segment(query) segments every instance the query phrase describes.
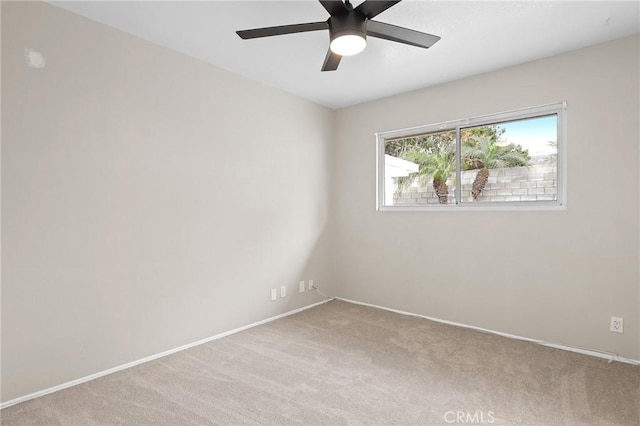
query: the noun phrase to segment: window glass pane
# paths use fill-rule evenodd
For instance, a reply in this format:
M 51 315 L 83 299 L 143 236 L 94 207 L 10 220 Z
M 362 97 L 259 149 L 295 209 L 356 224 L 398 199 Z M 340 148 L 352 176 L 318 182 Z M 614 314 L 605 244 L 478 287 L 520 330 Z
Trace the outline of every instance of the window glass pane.
M 545 116 L 461 129 L 461 203 L 557 201 L 558 196 L 557 149 L 557 114 Z
M 433 206 L 455 204 L 456 154 L 456 130 L 448 130 L 447 131 L 393 139 L 385 140 L 384 179 L 384 206 Z

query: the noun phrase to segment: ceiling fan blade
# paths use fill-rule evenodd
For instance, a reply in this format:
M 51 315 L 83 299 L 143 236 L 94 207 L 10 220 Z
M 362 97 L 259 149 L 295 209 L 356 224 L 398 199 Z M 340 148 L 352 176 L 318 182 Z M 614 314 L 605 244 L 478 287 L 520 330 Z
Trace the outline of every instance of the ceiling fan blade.
M 423 48 L 428 48 L 440 40 L 441 37 L 434 35 L 413 30 L 406 28 L 371 20 L 368 20 L 366 24 L 366 31 L 368 36 L 375 37 L 401 43 Z
M 400 2 L 401 0 L 382 1 L 376 0 L 367 0 L 355 8 L 355 10 L 360 12 L 369 19 L 371 19 L 391 7 Z
M 318 0 L 327 11 L 332 16 L 340 14 L 347 11 L 346 7 L 342 0 Z
M 335 71 L 338 67 L 339 64 L 342 57 L 342 56 L 338 55 L 334 53 L 329 49 L 326 56 L 322 67 L 322 71 Z
M 243 39 L 249 39 L 265 37 L 288 34 L 305 32 L 328 29 L 330 25 L 325 21 L 320 22 L 306 23 L 261 28 L 236 31 L 237 34 Z

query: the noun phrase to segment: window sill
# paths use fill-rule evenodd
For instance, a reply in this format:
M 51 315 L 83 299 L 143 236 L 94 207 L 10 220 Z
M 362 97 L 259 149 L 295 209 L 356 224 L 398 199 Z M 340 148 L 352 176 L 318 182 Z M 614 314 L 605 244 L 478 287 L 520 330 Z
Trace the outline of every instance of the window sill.
M 376 210 L 380 212 L 428 212 L 475 211 L 563 211 L 567 209 L 565 204 L 555 202 L 551 203 L 538 203 L 532 204 L 526 204 L 520 203 L 516 204 L 510 203 L 502 203 L 498 205 L 445 205 L 423 206 L 381 206 Z

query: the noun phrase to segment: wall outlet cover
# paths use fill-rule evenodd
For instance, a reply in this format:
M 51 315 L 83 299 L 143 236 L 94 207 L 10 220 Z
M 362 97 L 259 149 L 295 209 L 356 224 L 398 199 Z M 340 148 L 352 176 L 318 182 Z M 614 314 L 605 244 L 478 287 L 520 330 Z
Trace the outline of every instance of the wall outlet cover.
M 623 318 L 619 317 L 615 317 L 611 316 L 610 330 L 611 332 L 622 333 L 623 333 Z

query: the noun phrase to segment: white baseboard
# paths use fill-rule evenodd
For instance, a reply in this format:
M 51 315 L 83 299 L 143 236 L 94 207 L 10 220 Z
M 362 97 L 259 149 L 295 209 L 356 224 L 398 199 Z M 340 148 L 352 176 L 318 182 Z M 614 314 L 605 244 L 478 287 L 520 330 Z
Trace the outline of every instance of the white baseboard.
M 325 303 L 334 299 L 342 300 L 346 302 L 385 310 L 404 315 L 413 316 L 437 322 L 485 332 L 509 338 L 531 342 L 550 347 L 606 359 L 610 361 L 618 361 L 636 365 L 640 365 L 640 361 L 619 356 L 615 354 L 591 349 L 580 348 L 551 343 L 483 328 L 422 315 L 381 306 L 343 298 L 331 298 L 256 322 L 218 334 L 175 348 L 137 360 L 80 378 L 55 386 L 10 400 L 0 404 L 0 410 L 8 407 L 86 382 L 147 362 L 209 342 L 285 317 L 289 316 Z
M 55 392 L 83 383 L 147 362 L 209 342 L 215 340 L 249 329 L 275 320 L 292 315 L 325 303 L 334 299 L 330 298 L 322 301 L 256 322 L 202 339 L 191 343 L 156 354 L 99 372 L 58 385 L 39 391 L 13 399 L 0 404 L 0 410 L 16 404 L 40 397 Z
M 413 313 L 385 307 L 353 300 L 337 297 L 333 299 L 341 300 L 350 303 L 376 308 L 385 310 L 404 315 L 413 316 L 426 319 L 437 322 L 493 334 L 513 339 L 531 342 L 549 347 L 583 354 L 606 359 L 610 362 L 615 361 L 636 365 L 640 365 L 640 360 L 636 360 L 629 358 L 622 357 L 617 354 L 593 349 L 575 347 L 559 344 L 551 343 L 539 340 L 492 330 L 455 322 Z

